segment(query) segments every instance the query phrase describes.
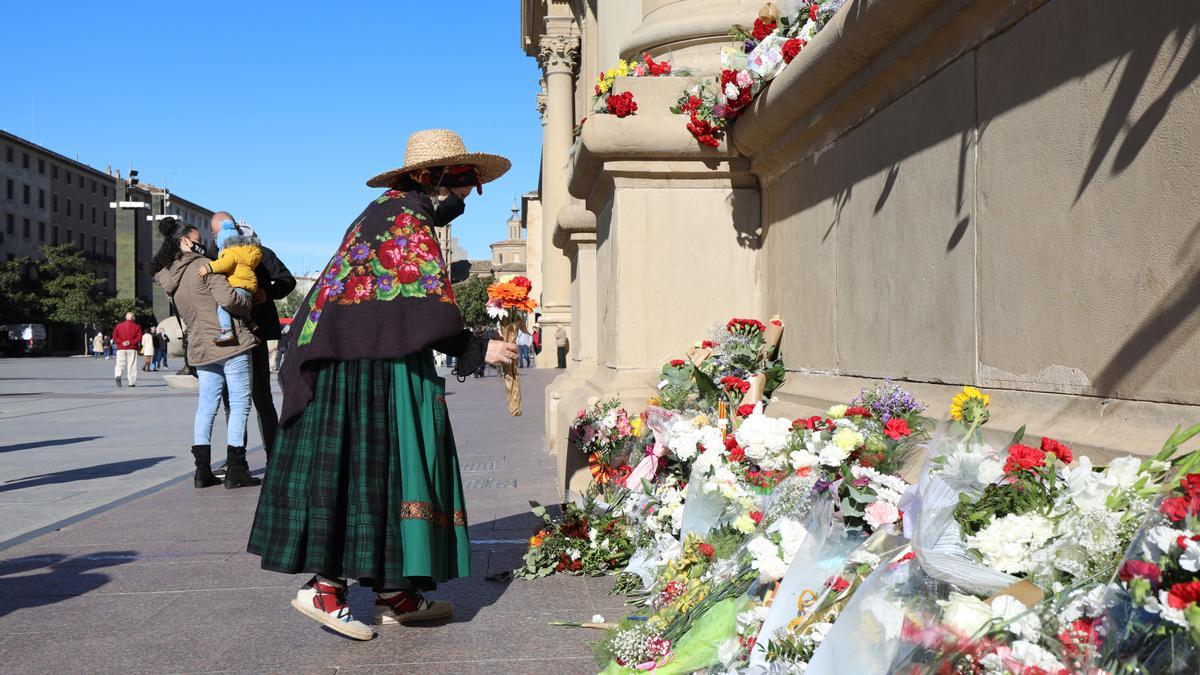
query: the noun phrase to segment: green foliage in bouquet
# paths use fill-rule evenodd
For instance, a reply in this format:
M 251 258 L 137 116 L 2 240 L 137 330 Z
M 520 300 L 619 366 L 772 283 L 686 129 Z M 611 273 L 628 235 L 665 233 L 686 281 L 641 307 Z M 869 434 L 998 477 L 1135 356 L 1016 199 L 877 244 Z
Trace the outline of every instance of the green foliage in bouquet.
M 629 539 L 623 517 L 614 517 L 600 510 L 589 500 L 583 507 L 564 503 L 561 517 L 555 518 L 538 502 L 530 502 L 534 514 L 542 519 L 545 525 L 530 538 L 530 546 L 524 557 L 523 566 L 514 572 L 514 576 L 525 579 L 537 579 L 557 573 L 598 576 L 623 567 L 633 552 L 633 543 Z

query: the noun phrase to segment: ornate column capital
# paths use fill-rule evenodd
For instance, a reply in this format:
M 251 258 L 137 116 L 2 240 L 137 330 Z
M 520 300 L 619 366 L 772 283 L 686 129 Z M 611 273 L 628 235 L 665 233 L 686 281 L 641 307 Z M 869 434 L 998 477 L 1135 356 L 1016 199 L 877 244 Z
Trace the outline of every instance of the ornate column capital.
M 580 42 L 579 36 L 571 34 L 548 34 L 541 36 L 539 42 L 539 61 L 546 74 L 557 73 L 573 73 L 576 65 Z

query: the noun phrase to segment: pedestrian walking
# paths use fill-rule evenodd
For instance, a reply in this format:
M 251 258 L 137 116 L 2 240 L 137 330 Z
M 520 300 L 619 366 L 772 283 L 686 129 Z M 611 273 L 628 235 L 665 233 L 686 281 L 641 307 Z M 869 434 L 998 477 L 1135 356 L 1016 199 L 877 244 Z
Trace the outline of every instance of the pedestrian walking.
M 144 358 L 144 362 L 141 369 L 146 372 L 153 370 L 152 363 L 155 352 L 155 334 L 156 328 L 152 328 L 147 332 L 143 333 L 141 343 L 141 353 Z
M 315 573 L 292 600 L 293 608 L 343 634 L 362 641 L 375 636 L 371 627 L 353 617 L 345 597 L 348 577 L 378 592 L 373 615 L 377 625 L 447 617 L 454 611 L 449 603 L 428 601 L 423 595 L 442 582 L 470 574 L 470 546 L 458 460 L 446 409 L 444 381 L 435 371 L 433 350 L 456 356 L 460 378 L 482 362 L 511 363 L 518 353 L 514 344 L 482 341 L 466 330 L 453 298 L 448 269 L 433 231 L 463 212 L 465 196 L 507 171 L 510 162 L 494 155 L 468 154 L 457 135 L 447 131 L 418 132 L 410 138 L 405 166 L 370 179 L 368 186 L 389 189 L 370 203 L 342 238 L 342 244 L 296 315 L 281 376 L 284 392 L 280 430 L 259 502 L 247 550 L 261 557 L 262 568 L 288 574 Z
M 250 407 L 251 370 L 249 352 L 255 347 L 255 339 L 246 327 L 245 319 L 251 312 L 251 300 L 234 291 L 227 278 L 219 274 L 199 275 L 198 270 L 209 262 L 204 256 L 199 228 L 181 224 L 172 217 L 159 222 L 164 241 L 153 262 L 154 279 L 173 300 L 183 323 L 188 327 L 187 356 L 189 363 L 196 368 L 199 385 L 198 403 L 194 419 L 192 453 L 195 460 L 194 487 L 203 488 L 219 484 L 211 469 L 211 440 L 213 424 L 221 403 L 223 389 L 227 389 L 229 409 L 227 425 L 227 436 L 225 488 L 234 488 L 259 485 L 261 480 L 251 476 L 245 456 L 245 429 Z M 218 345 L 214 342 L 222 330 L 215 310 L 219 304 L 233 316 L 233 328 L 241 336 L 235 345 Z
M 567 334 L 563 326 L 559 325 L 556 329 L 555 334 L 555 342 L 557 350 L 557 368 L 562 369 L 566 368 L 566 360 L 569 344 Z
M 237 226 L 242 235 L 258 242 L 258 261 L 253 270 L 256 290 L 253 296 L 253 307 L 251 314 L 250 328 L 258 342 L 250 353 L 252 373 L 252 399 L 265 451 L 269 458 L 274 446 L 278 425 L 278 414 L 275 407 L 271 384 L 271 359 L 268 341 L 280 341 L 282 333 L 277 309 L 274 301 L 286 298 L 296 286 L 296 280 L 290 271 L 270 248 L 264 245 L 251 227 L 243 223 Z M 210 219 L 210 229 L 216 239 L 225 221 L 235 221 L 234 216 L 226 211 L 219 211 Z M 215 259 L 215 255 L 210 255 L 210 259 Z
M 116 362 L 114 371 L 116 386 L 121 387 L 122 372 L 124 369 L 129 387 L 135 387 L 137 379 L 137 356 L 142 343 L 142 329 L 134 320 L 134 315 L 131 311 L 125 314 L 125 320 L 120 323 L 113 329 L 112 340 L 115 351 Z
M 532 366 L 532 357 L 533 339 L 531 334 L 523 328 L 519 331 L 516 343 L 518 346 L 520 356 L 519 367 L 524 368 Z
M 91 346 L 92 357 L 99 360 L 102 356 L 105 350 L 104 338 L 102 332 L 97 332 L 92 339 Z
M 155 354 L 153 366 L 156 370 L 164 370 L 169 368 L 168 363 L 168 351 L 170 339 L 165 330 L 160 328 L 155 331 Z
M 103 343 L 104 359 L 109 360 L 113 355 L 113 347 L 111 337 L 108 335 L 103 335 Z

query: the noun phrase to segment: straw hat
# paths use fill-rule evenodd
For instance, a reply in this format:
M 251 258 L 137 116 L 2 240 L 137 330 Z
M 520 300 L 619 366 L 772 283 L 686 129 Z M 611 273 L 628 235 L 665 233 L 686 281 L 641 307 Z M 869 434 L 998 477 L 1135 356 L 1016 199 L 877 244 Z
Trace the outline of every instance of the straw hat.
M 398 176 L 414 170 L 431 167 L 464 164 L 476 166 L 481 183 L 487 183 L 500 177 L 511 168 L 511 162 L 505 158 L 494 154 L 468 152 L 460 136 L 453 131 L 441 129 L 415 131 L 408 139 L 404 166 L 380 174 L 367 181 L 368 187 L 390 187 Z

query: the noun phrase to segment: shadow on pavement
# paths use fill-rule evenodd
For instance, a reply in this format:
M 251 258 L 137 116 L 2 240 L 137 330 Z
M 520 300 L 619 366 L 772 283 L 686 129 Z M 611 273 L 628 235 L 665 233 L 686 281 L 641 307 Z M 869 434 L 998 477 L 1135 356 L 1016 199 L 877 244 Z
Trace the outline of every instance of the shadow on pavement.
M 110 577 L 95 570 L 123 564 L 137 558 L 137 551 L 102 551 L 72 558 L 65 554 L 50 554 L 30 556 L 0 562 L 0 583 L 7 589 L 4 597 L 0 599 L 0 618 L 17 610 L 50 605 L 86 594 L 101 587 L 110 581 Z M 37 574 L 16 576 L 33 569 L 44 569 Z
M 103 436 L 86 436 L 80 437 L 47 440 L 17 444 L 6 446 L 0 446 L 0 453 L 4 453 L 37 448 L 68 445 L 87 442 L 104 438 Z
M 6 481 L 4 485 L 0 485 L 0 493 L 31 487 L 127 475 L 143 469 L 151 467 L 174 457 L 165 456 L 121 461 L 89 467 L 85 467 L 45 474 L 30 476 Z

